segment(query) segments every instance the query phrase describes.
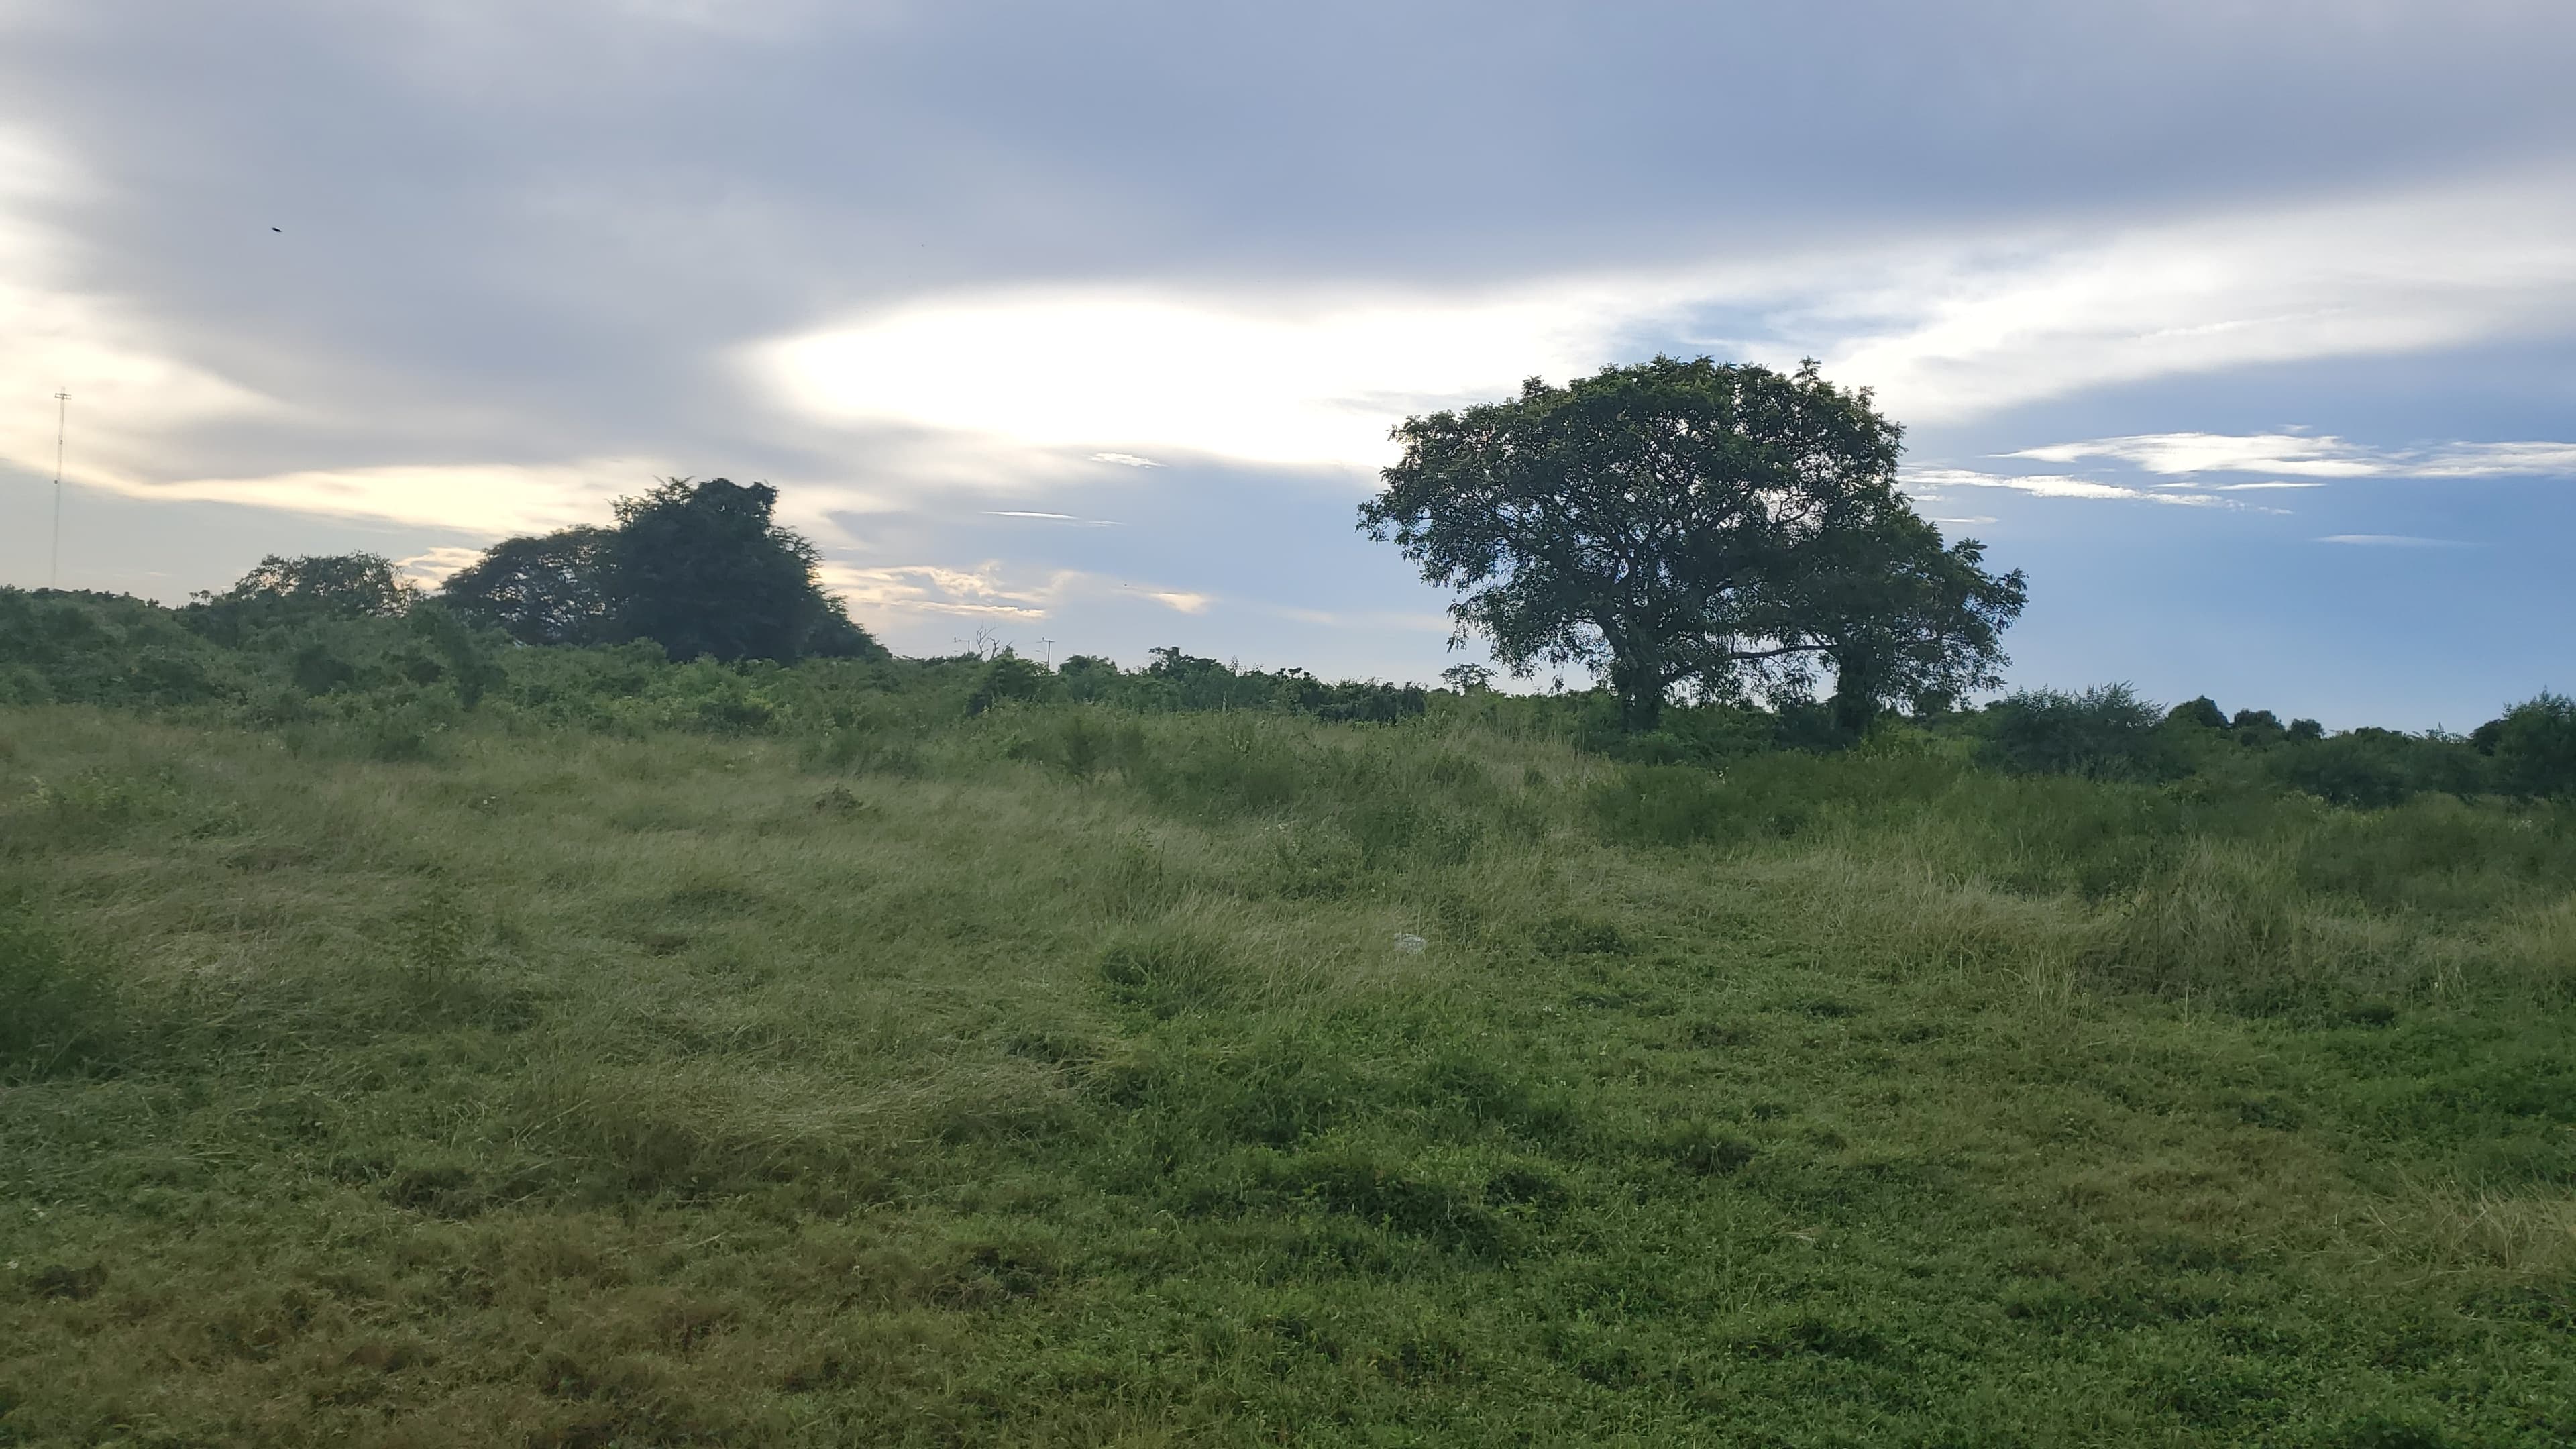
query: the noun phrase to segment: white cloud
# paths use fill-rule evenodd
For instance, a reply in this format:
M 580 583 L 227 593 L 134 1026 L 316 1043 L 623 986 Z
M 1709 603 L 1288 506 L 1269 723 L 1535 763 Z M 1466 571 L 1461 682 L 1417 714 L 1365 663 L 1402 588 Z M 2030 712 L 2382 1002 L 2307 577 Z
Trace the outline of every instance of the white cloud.
M 862 618 L 875 614 L 946 616 L 976 619 L 1042 621 L 1067 601 L 1131 594 L 1184 614 L 1200 614 L 1216 601 L 1213 595 L 1118 580 L 1104 575 L 1073 569 L 1024 569 L 991 560 L 966 569 L 927 564 L 862 566 L 826 561 L 821 572 L 827 589 L 845 596 Z
M 2460 541 L 2417 536 L 2368 534 L 2341 534 L 2321 537 L 2318 542 L 2342 545 L 2376 547 L 2423 548 L 2448 548 L 2469 546 Z
M 2107 438 L 2026 449 L 2005 456 L 2051 462 L 2109 459 L 2129 463 L 2147 472 L 2166 475 L 2208 472 L 2268 472 L 2331 478 L 2389 477 L 2462 478 L 2576 473 L 2576 442 L 2453 442 L 2415 449 L 2373 449 L 2337 437 L 2288 434 L 2232 435 L 2180 432 Z M 2233 486 L 2315 486 L 2281 483 Z
M 1092 460 L 1136 468 L 1159 468 L 1165 466 L 1159 461 L 1129 453 L 1113 452 L 1101 452 L 1090 455 Z
M 609 499 L 643 490 L 653 480 L 679 471 L 663 462 L 610 457 L 558 465 L 434 464 L 305 471 L 259 477 L 146 482 L 119 475 L 93 474 L 88 481 L 109 490 L 138 498 L 228 503 L 459 530 L 494 537 L 607 521 Z
M 1238 297 L 1116 289 L 1021 291 L 968 295 L 910 305 L 845 324 L 760 345 L 749 354 L 756 376 L 775 383 L 792 407 L 810 416 L 857 424 L 926 426 L 1044 451 L 1129 446 L 1277 465 L 1368 465 L 1391 460 L 1388 428 L 1408 412 L 1508 389 L 1528 370 L 1583 371 L 1608 360 L 1591 334 L 1598 319 L 1583 297 L 1550 288 L 1475 300 L 1343 298 L 1303 308 Z M 1137 466 L 1152 459 L 1114 447 L 1087 457 Z
M 982 291 L 927 298 L 753 344 L 742 355 L 754 378 L 799 415 L 845 427 L 916 426 L 995 446 L 1120 462 L 1176 453 L 1270 464 L 1375 467 L 1393 458 L 1387 430 L 1407 414 L 1510 393 L 1524 376 L 1565 377 L 1654 348 L 1705 346 L 1781 366 L 1812 352 L 1837 381 L 1875 386 L 1891 415 L 1913 422 L 1957 419 L 2106 384 L 2318 357 L 2403 351 L 2564 329 L 2576 319 L 2576 185 L 2553 172 L 2501 182 L 2090 231 L 1938 238 L 1865 251 L 1811 252 L 1692 267 L 1546 276 L 1476 294 L 1353 289 L 1305 295 L 1111 286 Z M 2118 457 L 2174 471 L 2227 470 L 2347 477 L 2368 466 L 2334 438 L 2168 434 L 2031 451 L 2032 458 Z M 2512 444 L 2419 460 L 2426 468 L 2529 470 L 2563 466 L 2565 444 Z M 1715 313 L 1741 319 L 1753 342 L 1686 344 L 1691 318 Z
M 2112 233 L 2022 240 L 2003 253 L 1932 255 L 1896 273 L 1893 284 L 1818 302 L 1817 319 L 1891 317 L 1895 326 L 1838 341 L 1820 353 L 1837 374 L 1878 385 L 1903 418 L 1946 419 L 2113 383 L 2323 357 L 2393 353 L 2563 330 L 2576 316 L 2576 183 L 2555 171 L 2486 182 L 2126 228 Z
M 1073 515 L 1060 513 L 1025 510 L 982 510 L 986 516 L 1073 522 L 1080 521 Z
M 2132 501 L 2184 506 L 2231 508 L 2241 506 L 2226 500 L 2199 494 L 2148 490 L 2064 475 L 2007 475 L 1952 468 L 1907 469 L 1902 477 L 1907 489 L 1920 499 L 1938 499 L 1941 489 L 1956 487 L 2000 488 L 2053 498 Z
M 476 562 L 481 556 L 481 551 L 472 548 L 455 546 L 443 546 L 429 549 L 393 562 L 397 574 L 425 587 L 435 587 L 460 570 Z

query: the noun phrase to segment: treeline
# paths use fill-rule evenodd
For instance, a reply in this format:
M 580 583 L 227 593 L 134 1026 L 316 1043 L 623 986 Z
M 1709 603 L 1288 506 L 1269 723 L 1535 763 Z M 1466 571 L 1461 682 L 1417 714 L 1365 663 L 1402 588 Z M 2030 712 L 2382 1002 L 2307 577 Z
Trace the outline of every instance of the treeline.
M 898 659 L 852 624 L 867 646 L 782 660 L 684 655 L 651 636 L 611 642 L 532 644 L 445 593 L 407 587 L 383 557 L 268 558 L 231 588 L 174 609 L 126 595 L 0 588 L 0 706 L 57 703 L 193 712 L 257 727 L 350 726 L 384 756 L 406 757 L 478 711 L 545 725 L 614 729 L 679 728 L 733 734 L 826 729 L 862 716 L 930 724 L 1035 704 L 1072 703 L 1130 711 L 1255 711 L 1306 715 L 1327 721 L 1390 723 L 1426 715 L 1434 691 L 1377 681 L 1324 681 L 1303 670 L 1253 670 L 1163 647 L 1137 670 L 1097 656 L 1074 656 L 1053 669 L 1009 651 Z
M 1857 732 L 1831 704 L 1787 698 L 1768 707 L 1708 703 L 1667 708 L 1652 732 L 1633 732 L 1610 688 L 1533 695 L 1498 692 L 1465 669 L 1446 687 L 1321 679 L 1301 669 L 1259 670 L 1163 647 L 1138 669 L 1080 654 L 1051 668 L 1010 651 L 905 660 L 879 648 L 793 662 L 677 658 L 658 640 L 533 645 L 439 596 L 405 588 L 382 558 L 269 559 L 232 588 L 174 609 L 122 595 L 0 589 L 0 704 L 69 703 L 174 712 L 286 732 L 298 745 L 347 747 L 382 758 L 416 758 L 477 716 L 503 727 L 799 735 L 899 757 L 901 741 L 978 720 L 1011 723 L 1031 711 L 1268 713 L 1372 724 L 1471 719 L 1517 733 L 1553 735 L 1629 765 L 1717 768 L 1765 752 L 1922 751 L 2001 771 L 2208 790 L 2287 790 L 2358 808 L 2388 807 L 2420 793 L 2528 798 L 2576 796 L 2576 702 L 2544 692 L 2464 735 L 2365 728 L 2336 732 L 2254 707 L 2228 712 L 2204 697 L 2164 710 L 2117 684 L 2078 693 L 2026 689 L 1977 708 L 1882 715 Z
M 1141 669 L 1082 654 L 1050 667 L 1006 649 L 927 659 L 895 658 L 820 587 L 815 546 L 775 522 L 772 488 L 676 478 L 614 504 L 614 523 L 504 540 L 431 592 L 414 587 L 375 554 L 266 559 L 231 587 L 174 609 L 126 596 L 0 589 L 0 704 L 69 703 L 194 712 L 392 759 L 418 757 L 480 710 L 514 726 L 828 736 L 835 759 L 903 758 L 921 738 L 959 723 L 1052 706 L 1115 712 L 1253 712 L 1359 724 L 1467 718 L 1510 731 L 1557 736 L 1634 766 L 1716 766 L 1764 752 L 1921 751 L 2007 773 L 2068 775 L 2135 784 L 2290 790 L 2345 806 L 2386 807 L 2422 793 L 2530 798 L 2576 796 L 2576 704 L 2545 692 L 2464 736 L 2365 728 L 2334 733 L 2257 708 L 2229 714 L 2205 697 L 2163 711 L 2118 684 L 2077 693 L 2025 689 L 1974 709 L 1955 708 L 1949 688 L 1925 690 L 1907 712 L 1885 712 L 1844 685 L 1818 703 L 1796 673 L 1774 677 L 1768 703 L 1639 707 L 1634 680 L 1539 696 L 1496 692 L 1476 665 L 1447 671 L 1448 688 L 1354 680 L 1327 682 L 1301 669 L 1261 670 L 1161 647 Z

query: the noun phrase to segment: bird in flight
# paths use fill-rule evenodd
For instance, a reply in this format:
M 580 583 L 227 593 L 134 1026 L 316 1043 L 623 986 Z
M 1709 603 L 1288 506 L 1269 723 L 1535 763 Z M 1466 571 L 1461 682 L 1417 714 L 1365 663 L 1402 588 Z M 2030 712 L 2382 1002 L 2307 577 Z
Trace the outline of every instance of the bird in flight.
M 272 227 L 272 232 L 282 233 L 282 228 Z

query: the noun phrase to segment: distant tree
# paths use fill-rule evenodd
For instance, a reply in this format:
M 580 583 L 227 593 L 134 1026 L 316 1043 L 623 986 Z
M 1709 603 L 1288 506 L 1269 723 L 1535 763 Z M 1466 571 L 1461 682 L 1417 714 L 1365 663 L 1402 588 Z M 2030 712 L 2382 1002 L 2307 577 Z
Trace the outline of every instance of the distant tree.
M 967 704 L 968 714 L 982 714 L 1002 701 L 1034 701 L 1044 693 L 1053 676 L 1040 664 L 1023 658 L 1006 648 L 987 663 Z
M 2472 743 L 2487 735 L 2502 786 L 2512 793 L 2532 797 L 2562 797 L 2576 795 L 2576 699 L 2545 691 L 2511 708 L 2500 719 L 2472 734 Z
M 642 494 L 614 502 L 617 526 L 605 543 L 605 563 L 613 609 L 607 624 L 614 638 L 652 638 L 676 658 L 792 660 L 800 656 L 830 609 L 817 584 L 819 553 L 810 542 L 772 520 L 777 491 L 765 482 L 739 486 L 722 477 L 699 482 L 673 477 Z
M 1100 656 L 1077 654 L 1067 657 L 1057 668 L 1058 681 L 1068 698 L 1079 701 L 1096 701 L 1108 697 L 1118 686 L 1123 674 L 1114 661 Z
M 2396 806 L 2417 793 L 2432 791 L 2469 795 L 2485 788 L 2485 763 L 2465 740 L 2435 732 L 2421 736 L 2381 728 L 2363 727 L 2305 741 L 2302 748 L 2274 751 L 2266 765 L 2270 773 L 2286 785 L 2340 805 L 2369 809 Z M 2294 727 L 2288 738 L 2300 739 Z
M 2228 728 L 2228 717 L 2209 696 L 2203 695 L 2175 706 L 2166 716 L 2168 722 L 2216 730 Z
M 1554 387 L 1532 378 L 1515 400 L 1411 418 L 1394 431 L 1405 452 L 1359 515 L 1363 532 L 1398 546 L 1427 579 L 1463 592 L 1451 608 L 1458 641 L 1481 635 L 1513 674 L 1578 663 L 1607 676 L 1629 730 L 1651 730 L 1675 687 L 1710 698 L 1740 697 L 1753 688 L 1799 689 L 1830 664 L 1855 715 L 1883 700 L 1946 695 L 1999 682 L 1999 635 L 2023 607 L 2023 576 L 1987 574 L 1974 541 L 1947 548 L 1895 489 L 1901 430 L 1876 412 L 1868 393 L 1834 388 L 1809 364 L 1789 376 L 1758 366 L 1658 358 Z
M 531 645 L 581 645 L 605 639 L 613 609 L 605 574 L 608 530 L 582 525 L 543 535 L 510 537 L 489 549 L 479 560 L 447 578 L 438 596 L 461 616 L 501 628 L 516 642 Z
M 2237 712 L 2228 723 L 2228 730 L 2241 745 L 2251 748 L 2264 748 L 2282 743 L 2286 735 L 2286 729 L 2276 714 L 2269 710 L 2245 709 Z
M 446 582 L 439 598 L 465 618 L 498 626 L 522 643 L 569 645 L 649 639 L 680 659 L 884 658 L 887 652 L 818 582 L 819 553 L 807 539 L 773 521 L 776 492 L 769 484 L 672 478 L 637 496 L 616 500 L 613 528 L 580 527 L 504 540 Z
M 380 617 L 398 617 L 406 611 L 417 595 L 416 587 L 396 574 L 393 564 L 381 555 L 361 552 L 339 555 L 294 557 L 267 556 L 222 595 L 199 595 L 217 600 L 280 599 L 344 613 Z
M 226 591 L 195 593 L 182 620 L 203 636 L 230 647 L 239 647 L 251 635 L 324 617 L 400 617 L 418 597 L 418 588 L 398 575 L 392 563 L 378 554 L 362 552 L 340 555 L 285 557 L 268 555 Z

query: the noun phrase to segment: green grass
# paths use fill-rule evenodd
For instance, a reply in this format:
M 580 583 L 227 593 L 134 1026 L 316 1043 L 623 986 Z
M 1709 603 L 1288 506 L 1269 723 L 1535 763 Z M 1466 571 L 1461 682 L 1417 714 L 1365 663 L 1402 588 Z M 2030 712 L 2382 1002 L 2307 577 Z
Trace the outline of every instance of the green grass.
M 1004 708 L 961 724 L 852 722 L 816 740 L 457 723 L 395 761 L 320 724 L 255 734 L 51 705 L 0 716 L 0 1444 L 2014 1444 L 2557 1445 L 2576 1436 L 2576 827 L 2564 812 L 2429 800 L 2366 815 L 2290 798 L 1984 775 L 1931 752 L 1749 757 L 1726 773 L 1613 764 L 1484 727 Z

